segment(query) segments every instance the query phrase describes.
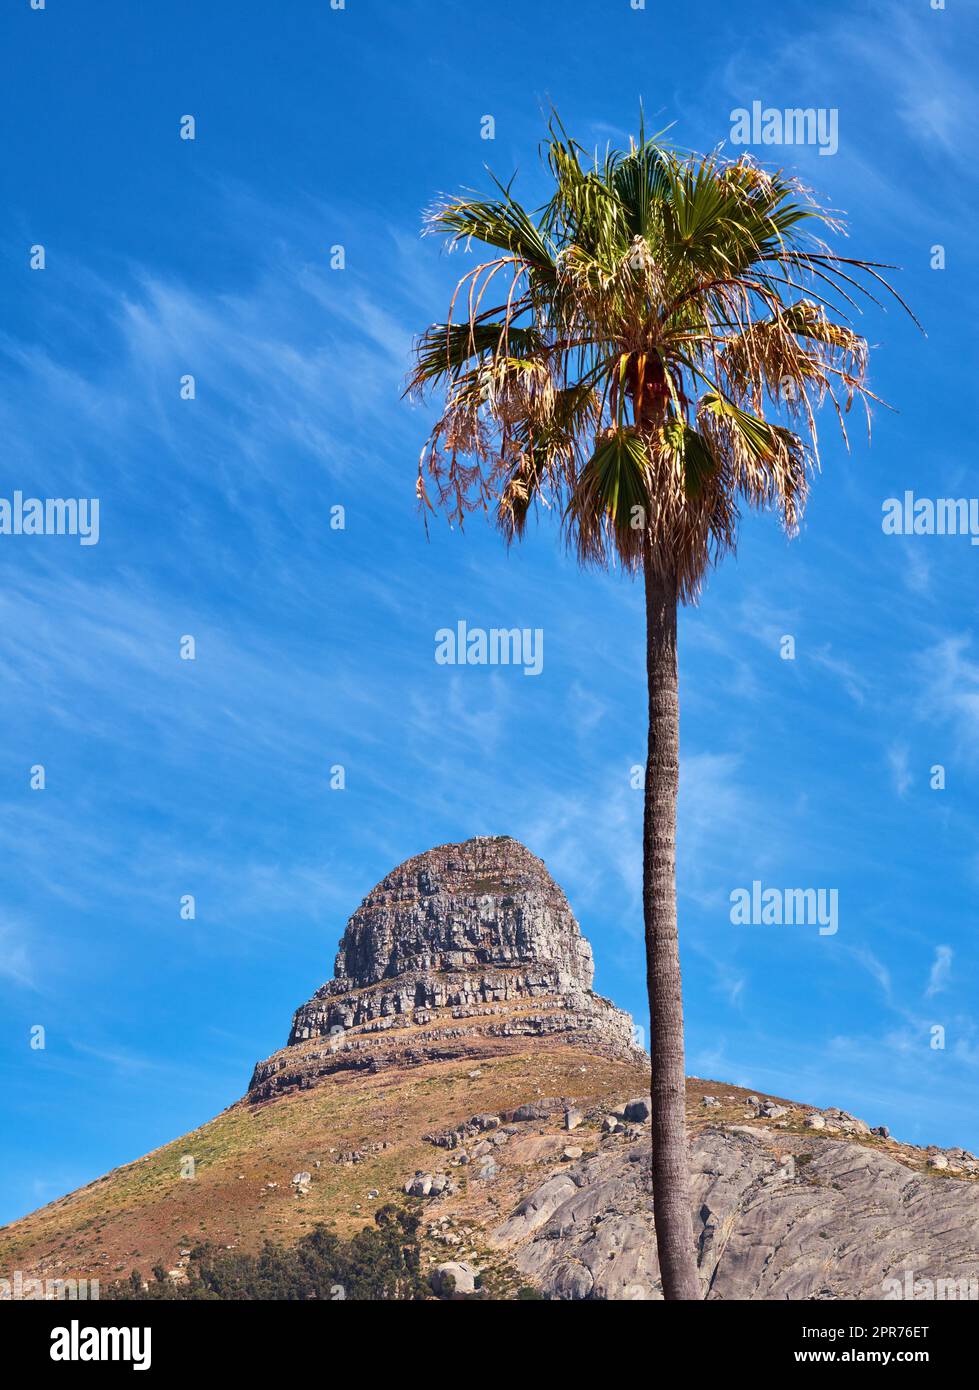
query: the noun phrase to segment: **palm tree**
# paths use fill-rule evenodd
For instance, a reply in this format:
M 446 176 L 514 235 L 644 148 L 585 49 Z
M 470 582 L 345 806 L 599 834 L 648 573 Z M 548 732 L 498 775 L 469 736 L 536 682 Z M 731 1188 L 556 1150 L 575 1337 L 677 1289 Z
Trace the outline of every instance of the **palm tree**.
M 440 388 L 443 408 L 419 461 L 418 492 L 422 508 L 442 507 L 458 525 L 475 507 L 491 511 L 508 542 L 522 537 L 535 504 L 559 507 L 565 535 L 581 562 L 642 573 L 645 589 L 649 718 L 643 829 L 643 902 L 650 1016 L 654 1218 L 664 1295 L 669 1299 L 701 1298 L 692 1230 L 686 1138 L 684 1046 L 675 880 L 675 833 L 679 754 L 677 605 L 695 600 L 709 566 L 735 547 L 741 506 L 776 509 L 788 533 L 796 532 L 818 456 L 815 412 L 829 400 L 846 437 L 844 415 L 858 398 L 869 415 L 866 342 L 848 325 L 848 314 L 884 280 L 881 264 L 842 257 L 814 234 L 842 228 L 800 183 L 781 172 L 766 172 L 746 154 L 736 160 L 682 154 L 640 129 L 639 141 L 591 160 L 554 117 L 542 153 L 554 187 L 548 202 L 533 215 L 498 181 L 491 196 L 464 195 L 440 203 L 428 217 L 429 228 L 458 243 L 482 242 L 496 252 L 459 279 L 445 322 L 433 325 L 417 339 L 409 391 Z

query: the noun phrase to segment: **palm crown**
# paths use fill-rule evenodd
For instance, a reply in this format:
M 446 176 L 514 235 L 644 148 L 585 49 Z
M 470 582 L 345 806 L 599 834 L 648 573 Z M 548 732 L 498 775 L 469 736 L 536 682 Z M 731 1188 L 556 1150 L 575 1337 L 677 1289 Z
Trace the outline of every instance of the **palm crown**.
M 815 234 L 842 227 L 794 178 L 761 170 L 747 155 L 734 161 L 681 154 L 643 133 L 628 152 L 611 151 L 591 162 L 554 120 L 543 153 L 555 187 L 548 203 L 532 215 L 500 183 L 495 197 L 464 196 L 441 203 L 428 217 L 431 230 L 447 233 L 452 244 L 480 241 L 500 252 L 475 266 L 458 282 L 446 323 L 432 325 L 418 340 L 409 389 L 444 386 L 445 402 L 420 461 L 418 488 L 424 506 L 443 505 L 459 523 L 475 507 L 491 508 L 508 539 L 522 535 L 532 505 L 558 506 L 568 539 L 581 559 L 668 575 L 681 599 L 693 598 L 710 563 L 735 545 L 740 506 L 775 507 L 789 532 L 796 529 L 806 501 L 808 474 L 818 461 L 815 409 L 831 400 L 846 437 L 844 417 L 856 397 L 867 403 L 867 344 L 848 322 L 860 295 L 887 284 L 880 264 L 841 257 Z

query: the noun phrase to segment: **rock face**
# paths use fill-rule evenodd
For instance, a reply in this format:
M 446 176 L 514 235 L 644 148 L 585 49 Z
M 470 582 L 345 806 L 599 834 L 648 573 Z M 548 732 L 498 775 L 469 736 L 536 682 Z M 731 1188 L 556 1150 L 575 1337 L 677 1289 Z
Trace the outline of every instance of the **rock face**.
M 347 924 L 335 962 L 334 977 L 296 1012 L 287 1047 L 254 1069 L 248 1099 L 264 1101 L 287 1089 L 307 1086 L 340 1069 L 377 1069 L 394 1063 L 492 1055 L 494 1040 L 526 1036 L 555 1037 L 630 1060 L 640 1056 L 630 1018 L 591 990 L 595 965 L 566 898 L 539 858 L 509 837 L 478 837 L 462 843 L 440 846 L 405 862 L 385 877 L 368 895 Z
M 975 1183 L 928 1177 L 887 1155 L 848 1140 L 776 1141 L 773 1133 L 745 1126 L 733 1131 L 711 1129 L 695 1137 L 691 1153 L 694 1225 L 704 1297 L 721 1300 L 874 1300 L 918 1297 L 979 1298 L 979 1196 Z M 650 1144 L 605 1140 L 597 1153 L 550 1176 L 532 1191 L 493 1235 L 493 1241 L 544 1294 L 556 1299 L 647 1300 L 662 1297 L 652 1214 Z

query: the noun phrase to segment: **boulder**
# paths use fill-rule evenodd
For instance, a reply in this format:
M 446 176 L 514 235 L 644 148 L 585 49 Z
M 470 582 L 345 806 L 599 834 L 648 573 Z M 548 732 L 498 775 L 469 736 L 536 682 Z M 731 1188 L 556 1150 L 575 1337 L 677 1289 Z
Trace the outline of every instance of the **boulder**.
M 557 1111 L 566 1108 L 565 1102 L 557 1098 L 544 1098 L 537 1101 L 524 1103 L 515 1109 L 510 1117 L 515 1122 L 521 1123 L 536 1120 L 546 1119 Z
M 869 1126 L 864 1121 L 837 1107 L 831 1107 L 823 1111 L 828 1123 L 834 1124 L 844 1133 L 869 1135 L 871 1131 Z
M 430 1280 L 433 1290 L 439 1297 L 446 1298 L 462 1295 L 472 1295 L 476 1290 L 476 1281 L 478 1277 L 478 1270 L 466 1261 L 449 1261 L 438 1265 L 432 1274 Z

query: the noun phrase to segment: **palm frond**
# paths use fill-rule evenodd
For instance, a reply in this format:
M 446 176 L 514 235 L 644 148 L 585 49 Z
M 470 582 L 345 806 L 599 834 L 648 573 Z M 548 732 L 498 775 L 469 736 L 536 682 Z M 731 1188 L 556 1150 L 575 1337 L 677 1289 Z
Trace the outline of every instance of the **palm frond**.
M 451 244 L 475 240 L 520 257 L 540 271 L 553 272 L 553 257 L 550 247 L 529 213 L 504 190 L 503 198 L 486 200 L 464 197 L 447 200 L 430 211 L 426 219 L 426 231 L 447 235 Z

